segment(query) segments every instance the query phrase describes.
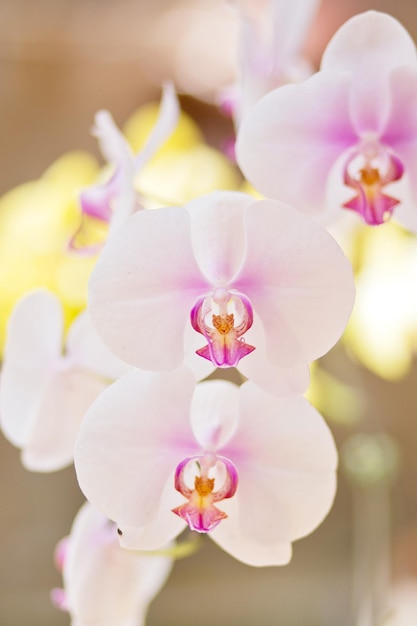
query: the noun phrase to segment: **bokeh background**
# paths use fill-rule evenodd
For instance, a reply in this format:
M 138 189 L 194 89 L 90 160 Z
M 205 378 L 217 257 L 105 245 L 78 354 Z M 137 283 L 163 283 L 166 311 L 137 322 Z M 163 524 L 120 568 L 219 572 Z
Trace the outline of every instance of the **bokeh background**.
M 232 124 L 209 103 L 216 88 L 232 82 L 235 70 L 236 23 L 231 5 L 220 0 L 0 0 L 0 194 L 27 180 L 37 178 L 58 156 L 71 149 L 86 149 L 99 157 L 95 140 L 89 133 L 96 110 L 108 108 L 120 125 L 142 104 L 159 98 L 161 80 L 172 77 L 183 94 L 182 106 L 198 121 L 209 143 L 219 148 Z M 387 592 L 396 588 L 402 608 L 395 613 L 395 598 L 387 599 L 387 612 L 381 625 L 412 626 L 417 623 L 417 365 L 399 382 L 386 382 L 350 359 L 339 346 L 324 361 L 324 367 L 357 389 L 366 399 L 366 413 L 358 423 L 354 405 L 344 407 L 352 419 L 330 425 L 340 449 L 356 433 L 388 433 L 398 452 L 398 470 L 376 484 L 358 485 L 341 469 L 335 508 L 314 535 L 295 543 L 293 561 L 285 568 L 254 569 L 241 564 L 219 550 L 207 537 L 199 553 L 177 563 L 169 582 L 150 609 L 148 626 L 264 626 L 378 626 L 365 612 L 358 616 L 357 597 L 374 598 L 370 566 L 389 581 L 380 584 Z M 31 474 L 22 468 L 18 452 L 0 434 L 0 626 L 68 626 L 69 616 L 53 608 L 49 600 L 49 589 L 60 585 L 60 577 L 54 567 L 52 554 L 57 541 L 68 533 L 74 516 L 83 501 L 72 468 L 50 475 Z M 414 0 L 324 0 L 305 47 L 316 66 L 331 35 L 351 15 L 372 8 L 388 12 L 401 21 L 417 42 L 417 6 Z M 357 552 L 370 552 L 358 566 Z

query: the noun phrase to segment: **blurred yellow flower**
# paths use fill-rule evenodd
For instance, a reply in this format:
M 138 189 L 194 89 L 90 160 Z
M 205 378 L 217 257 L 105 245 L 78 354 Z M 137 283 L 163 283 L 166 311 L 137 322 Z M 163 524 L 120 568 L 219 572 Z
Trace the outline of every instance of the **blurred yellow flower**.
M 396 380 L 407 374 L 412 362 L 413 354 L 417 348 L 417 238 L 406 233 L 393 223 L 388 223 L 380 227 L 361 230 L 357 239 L 360 265 L 356 278 L 356 303 L 344 337 L 346 346 L 361 363 L 380 377 L 390 380 Z
M 84 152 L 70 152 L 58 159 L 39 179 L 25 183 L 13 189 L 0 198 L 0 290 L 2 295 L 0 310 L 0 351 L 3 351 L 7 320 L 17 300 L 28 291 L 40 287 L 48 288 L 59 296 L 64 306 L 67 324 L 85 305 L 87 280 L 96 259 L 89 257 L 78 257 L 68 252 L 68 242 L 79 224 L 80 214 L 77 202 L 77 193 L 82 187 L 91 183 L 97 175 L 98 165 L 92 156 Z

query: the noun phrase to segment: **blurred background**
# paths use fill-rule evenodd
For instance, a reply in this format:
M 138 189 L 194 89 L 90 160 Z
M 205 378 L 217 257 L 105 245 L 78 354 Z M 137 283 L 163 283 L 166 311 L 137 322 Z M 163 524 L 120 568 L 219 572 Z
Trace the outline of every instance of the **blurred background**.
M 313 535 L 296 543 L 292 563 L 284 568 L 254 569 L 234 561 L 207 538 L 198 554 L 178 562 L 168 583 L 150 609 L 148 626 L 234 626 L 376 626 L 380 625 L 411 626 L 417 623 L 417 367 L 415 363 L 397 380 L 386 380 L 351 358 L 341 345 L 323 360 L 323 367 L 355 390 L 339 396 L 344 415 L 329 422 L 342 456 L 337 499 L 329 516 Z M 159 99 L 161 80 L 172 78 L 180 91 L 183 108 L 198 122 L 208 143 L 220 149 L 225 136 L 233 131 L 231 122 L 212 105 L 215 92 L 233 82 L 236 70 L 237 22 L 232 4 L 222 0 L 0 0 L 0 113 L 1 141 L 0 194 L 26 181 L 38 178 L 53 161 L 69 150 L 84 149 L 99 157 L 95 139 L 89 134 L 96 110 L 109 109 L 120 126 L 142 104 Z M 68 615 L 55 609 L 49 601 L 49 590 L 61 584 L 52 556 L 57 541 L 68 533 L 82 500 L 72 469 L 46 475 L 28 473 L 20 464 L 19 452 L 0 435 L 0 557 L 0 625 L 5 626 L 63 626 L 69 624 Z M 417 6 L 414 0 L 324 0 L 306 43 L 306 52 L 317 67 L 324 47 L 337 28 L 351 15 L 372 8 L 387 12 L 400 20 L 417 41 Z M 374 622 L 370 605 L 385 604 L 380 622 Z M 358 433 L 369 437 L 353 439 Z

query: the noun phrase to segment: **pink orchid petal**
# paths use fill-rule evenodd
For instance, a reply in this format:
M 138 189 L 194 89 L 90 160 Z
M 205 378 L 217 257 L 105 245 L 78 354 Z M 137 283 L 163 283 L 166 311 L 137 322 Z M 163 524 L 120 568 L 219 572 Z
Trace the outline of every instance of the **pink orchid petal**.
M 417 181 L 413 174 L 416 170 L 417 166 L 417 70 L 409 67 L 402 67 L 393 71 L 390 76 L 391 102 L 391 108 L 385 131 L 381 139 L 384 144 L 393 148 L 400 158 L 405 167 L 407 178 L 406 184 L 403 180 L 398 184 L 392 186 L 392 194 L 401 200 L 402 204 L 408 203 L 413 205 L 417 202 Z M 405 215 L 405 221 L 401 219 L 400 207 L 395 210 L 395 216 L 408 228 L 416 232 L 416 213 L 414 205 L 409 215 Z
M 104 626 L 143 624 L 149 604 L 164 584 L 172 568 L 172 560 L 165 556 L 147 556 L 123 549 L 119 545 L 116 527 L 90 505 L 86 503 L 79 512 L 72 527 L 67 561 L 64 570 L 64 577 L 68 606 L 72 620 L 85 626 L 97 624 Z
M 296 3 L 291 3 L 286 0 L 271 0 L 273 15 L 273 59 L 275 65 L 282 66 L 288 71 L 290 65 L 298 56 L 305 42 L 307 32 L 318 10 L 321 0 L 300 0 Z
M 337 452 L 330 431 L 323 419 L 302 396 L 278 398 L 266 393 L 252 383 L 247 381 L 240 389 L 240 414 L 239 429 L 231 445 L 235 451 L 234 457 L 226 445 L 221 454 L 233 458 L 238 468 L 239 478 L 238 496 L 240 528 L 247 536 L 263 545 L 287 543 L 310 533 L 326 516 L 332 504 L 336 487 Z
M 194 256 L 201 271 L 212 284 L 223 285 L 231 281 L 241 265 L 245 254 L 245 235 L 243 219 L 244 210 L 253 202 L 253 198 L 249 195 L 225 191 L 219 191 L 195 199 L 186 205 L 191 217 L 191 236 Z
M 105 346 L 94 327 L 87 311 L 85 311 L 76 318 L 69 329 L 67 336 L 66 347 L 67 351 L 74 363 L 80 367 L 110 380 L 115 380 L 127 372 L 131 368 L 128 364 L 118 358 Z
M 195 332 L 191 325 L 192 324 L 187 324 L 185 329 L 184 340 L 184 363 L 188 368 L 192 370 L 195 376 L 196 380 L 201 380 L 205 378 L 215 370 L 215 366 L 209 360 L 202 358 L 196 354 L 197 350 L 201 348 L 202 338 L 200 334 Z
M 388 75 L 396 67 L 407 65 L 417 69 L 417 56 L 413 41 L 402 25 L 389 15 L 372 10 L 349 19 L 339 30 L 328 45 L 323 55 L 321 69 L 326 71 L 351 72 L 353 77 L 352 90 L 350 96 L 350 108 L 353 123 L 357 132 L 371 131 L 378 132 L 382 131 L 388 114 L 390 101 L 389 94 Z
M 211 539 L 225 551 L 238 560 L 248 565 L 258 567 L 285 565 L 291 560 L 292 552 L 291 543 L 287 542 L 263 545 L 258 541 L 247 536 L 240 527 L 239 522 L 239 497 L 238 494 L 233 498 L 222 504 L 222 508 L 227 512 L 228 517 L 221 522 L 210 534 Z
M 159 509 L 156 517 L 151 524 L 142 527 L 122 525 L 120 528 L 121 534 L 119 538 L 120 545 L 128 549 L 141 550 L 149 550 L 160 549 L 180 534 L 186 526 L 185 522 L 172 512 L 171 510 L 185 502 L 183 496 L 174 489 L 174 476 L 172 472 L 167 480 L 165 484 L 161 495 Z
M 261 320 L 268 339 L 267 350 L 270 360 L 277 366 L 290 366 L 313 360 L 322 355 L 334 345 L 344 330 L 353 305 L 354 295 L 354 285 L 351 265 L 334 239 L 316 223 L 307 219 L 289 207 L 271 200 L 264 200 L 253 204 L 246 210 L 247 252 L 244 265 L 234 283 L 236 287 L 250 297 L 255 313 Z
M 95 377 L 73 368 L 68 368 L 51 374 L 47 388 L 44 392 L 38 408 L 38 414 L 22 452 L 22 463 L 28 470 L 43 472 L 55 471 L 63 468 L 72 463 L 76 438 L 84 415 L 94 401 L 105 388 L 105 384 Z
M 79 483 L 86 496 L 98 509 L 122 526 L 145 526 L 156 518 L 164 485 L 181 459 L 198 448 L 190 431 L 189 418 L 189 408 L 195 383 L 192 373 L 184 367 L 172 372 L 158 374 L 136 370 L 128 373 L 111 386 L 99 397 L 84 419 L 76 447 L 75 462 Z
M 0 392 L 0 412 L 1 426 L 5 435 L 14 445 L 21 447 L 26 444 L 36 420 L 43 394 L 56 363 L 60 357 L 63 327 L 62 308 L 58 298 L 49 292 L 42 290 L 29 293 L 17 303 L 9 319 L 7 339 L 5 347 Z
M 236 146 L 237 160 L 245 176 L 259 191 L 267 196 L 287 202 L 303 212 L 313 213 L 322 210 L 324 203 L 324 193 L 326 180 L 333 163 L 344 150 L 356 142 L 357 138 L 351 126 L 348 107 L 348 96 L 351 79 L 349 75 L 320 72 L 303 83 L 281 87 L 262 98 L 244 120 L 238 134 Z
M 251 380 L 267 392 L 276 395 L 292 395 L 305 393 L 308 387 L 310 381 L 310 377 L 308 365 L 304 362 L 293 366 L 276 366 L 268 357 L 268 349 L 267 338 L 261 322 L 258 317 L 246 335 L 246 338 L 248 342 L 256 346 L 257 349 L 240 361 L 238 368 L 241 373 L 247 378 Z
M 178 123 L 180 112 L 180 108 L 173 84 L 169 82 L 163 86 L 162 97 L 157 121 L 143 149 L 135 156 L 135 168 L 136 172 L 140 171 L 173 132 Z
M 99 190 L 108 190 L 107 205 L 102 204 L 103 218 L 110 221 L 110 231 L 113 232 L 135 209 L 137 205 L 136 193 L 133 183 L 135 172 L 135 166 L 133 154 L 127 141 L 114 122 L 111 114 L 107 111 L 99 111 L 95 117 L 94 135 L 98 138 L 101 151 L 108 162 L 114 166 L 115 171 L 111 179 L 106 184 L 97 186 L 98 190 L 94 192 L 94 187 L 87 191 L 94 200 L 93 192 L 97 194 L 97 200 L 100 201 L 100 195 Z
M 196 386 L 191 405 L 191 424 L 194 435 L 204 451 L 214 451 L 222 448 L 226 441 L 231 438 L 236 427 L 238 416 L 238 387 L 230 382 L 222 380 L 211 380 L 200 384 Z
M 191 249 L 189 215 L 185 208 L 170 207 L 153 211 L 142 211 L 135 214 L 111 237 L 101 255 L 91 277 L 89 295 L 89 310 L 93 322 L 106 345 L 119 357 L 137 367 L 153 369 L 173 369 L 181 364 L 184 356 L 184 332 L 192 306 L 197 297 L 210 289 L 197 266 Z

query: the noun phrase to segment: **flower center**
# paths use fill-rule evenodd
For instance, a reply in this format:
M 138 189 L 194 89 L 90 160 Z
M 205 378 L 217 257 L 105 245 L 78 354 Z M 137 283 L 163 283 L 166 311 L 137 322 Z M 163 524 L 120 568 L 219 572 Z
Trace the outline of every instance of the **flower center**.
M 237 469 L 229 459 L 211 454 L 205 454 L 200 456 L 186 458 L 178 465 L 175 475 L 175 488 L 188 500 L 184 504 L 171 510 L 189 524 L 190 529 L 204 534 L 214 529 L 227 515 L 213 504 L 224 499 L 231 498 L 236 492 L 238 481 Z M 194 474 L 194 481 L 193 487 L 189 487 L 190 479 Z M 215 476 L 209 476 L 209 472 L 214 472 Z M 221 487 L 215 489 L 219 482 Z
M 256 347 L 246 344 L 242 336 L 253 324 L 253 311 L 249 300 L 242 294 L 219 288 L 212 293 L 198 299 L 191 312 L 191 322 L 194 329 L 205 337 L 208 345 L 197 350 L 197 354 L 209 360 L 217 367 L 234 367 L 239 363 L 240 359 L 253 351 Z
M 356 191 L 357 195 L 342 206 L 360 214 L 366 223 L 372 225 L 378 225 L 383 223 L 391 217 L 394 207 L 399 204 L 398 200 L 384 193 L 383 189 L 387 184 L 400 180 L 404 172 L 404 166 L 398 157 L 377 142 L 373 141 L 364 141 L 350 157 L 345 166 L 344 173 L 344 183 Z

